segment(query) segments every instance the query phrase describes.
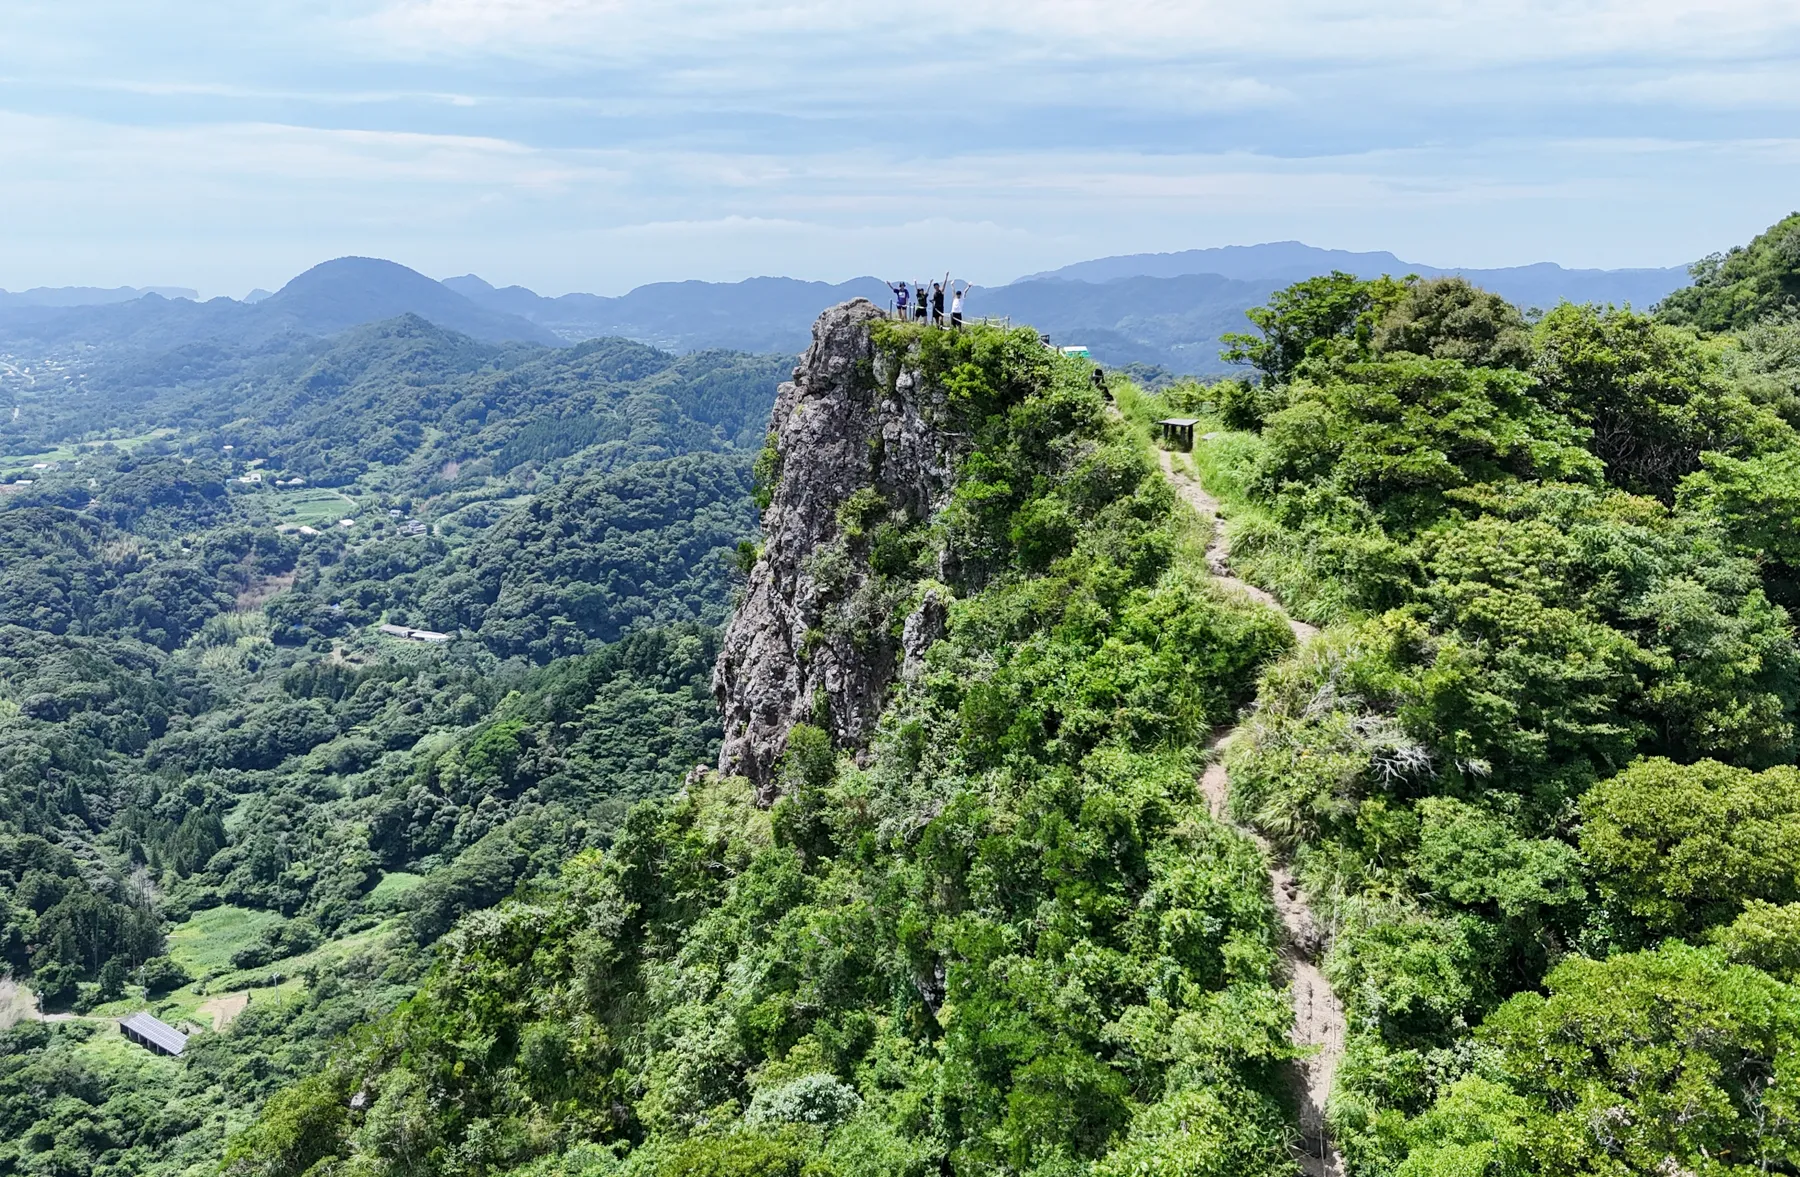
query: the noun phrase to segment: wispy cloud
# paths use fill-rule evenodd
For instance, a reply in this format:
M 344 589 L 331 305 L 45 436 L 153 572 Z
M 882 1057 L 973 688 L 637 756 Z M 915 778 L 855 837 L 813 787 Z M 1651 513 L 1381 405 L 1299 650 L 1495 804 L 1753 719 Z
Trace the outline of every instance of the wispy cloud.
M 904 5 L 848 5 L 829 0 L 791 0 L 773 5 L 712 0 L 394 0 L 354 22 L 399 50 L 492 53 L 562 51 L 615 60 L 670 57 L 699 49 L 740 45 L 747 36 L 778 52 L 783 39 L 797 47 L 820 38 L 848 38 L 874 50 L 878 38 L 907 50 L 980 38 L 989 56 L 1066 52 L 1082 58 L 1251 55 L 1274 60 L 1407 61 L 1427 52 L 1457 62 L 1549 61 L 1621 53 L 1665 53 L 1692 60 L 1767 48 L 1771 38 L 1800 34 L 1800 10 L 1782 0 L 1516 0 L 1510 3 L 1433 0 L 1270 0 L 1253 6 L 1234 0 L 991 0 L 941 9 Z
M 316 88 L 280 88 L 202 81 L 140 80 L 128 78 L 78 77 L 65 79 L 65 84 L 76 89 L 154 97 L 189 97 L 234 100 L 258 100 L 341 106 L 414 102 L 444 103 L 455 106 L 473 106 L 481 101 L 480 96 L 450 92 Z M 0 80 L 17 84 L 26 80 L 10 76 Z

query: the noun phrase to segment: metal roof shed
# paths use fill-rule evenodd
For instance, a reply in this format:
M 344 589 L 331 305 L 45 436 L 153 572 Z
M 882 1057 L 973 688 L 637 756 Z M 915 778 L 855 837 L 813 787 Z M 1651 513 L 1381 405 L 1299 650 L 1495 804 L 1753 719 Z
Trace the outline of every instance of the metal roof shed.
M 185 1048 L 187 1036 L 146 1012 L 139 1012 L 122 1019 L 120 1023 L 121 1033 L 134 1043 L 156 1052 L 171 1056 L 180 1056 Z

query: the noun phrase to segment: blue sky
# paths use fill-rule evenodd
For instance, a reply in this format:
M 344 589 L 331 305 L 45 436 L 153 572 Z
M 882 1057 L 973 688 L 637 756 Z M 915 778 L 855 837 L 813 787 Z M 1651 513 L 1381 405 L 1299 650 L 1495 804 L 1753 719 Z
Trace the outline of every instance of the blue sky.
M 1103 254 L 1293 239 L 1443 265 L 1674 265 L 1743 240 L 1800 204 L 1800 5 L 1788 0 L 1386 0 L 869 2 L 865 0 L 125 0 L 7 0 L 0 58 L 0 286 L 166 283 L 237 295 L 346 252 L 387 256 L 439 277 L 473 271 L 495 282 L 615 294 L 645 281 L 780 273 L 836 280 L 864 273 L 956 272 L 987 283 Z

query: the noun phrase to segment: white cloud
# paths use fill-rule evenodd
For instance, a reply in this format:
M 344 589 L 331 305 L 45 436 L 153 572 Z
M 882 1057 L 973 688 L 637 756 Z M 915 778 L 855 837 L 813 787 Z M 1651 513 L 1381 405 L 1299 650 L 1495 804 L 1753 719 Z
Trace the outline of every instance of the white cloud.
M 646 281 L 693 277 L 729 279 L 771 272 L 836 280 L 872 271 L 904 272 L 926 257 L 987 283 L 1099 254 L 1296 237 L 1334 246 L 1391 249 L 1408 259 L 1441 264 L 1513 264 L 1551 257 L 1569 264 L 1671 264 L 1734 241 L 1785 209 L 1799 145 L 1786 139 L 1717 143 L 1637 139 L 1511 141 L 1283 158 L 1261 153 L 995 149 L 946 157 L 906 156 L 884 149 L 776 152 L 547 148 L 495 137 L 321 129 L 262 123 L 137 128 L 85 120 L 0 114 L 0 139 L 40 165 L 0 190 L 6 249 L 0 285 L 172 282 L 232 293 L 277 283 L 320 258 L 355 252 L 390 256 L 435 274 L 476 272 L 545 289 L 615 293 Z M 1709 176 L 1733 174 L 1732 191 L 1721 196 Z
M 1619 95 L 1635 103 L 1657 103 L 1702 110 L 1792 110 L 1800 106 L 1800 73 L 1792 61 L 1732 63 L 1729 67 L 1697 67 L 1658 72 L 1631 79 L 1619 86 Z
M 449 92 L 428 91 L 332 89 L 328 88 L 282 88 L 210 82 L 107 78 L 70 78 L 67 84 L 80 89 L 129 94 L 157 98 L 206 98 L 237 101 L 252 100 L 287 101 L 337 106 L 350 106 L 415 102 L 441 103 L 463 107 L 478 105 L 480 98 L 471 95 Z
M 247 185 L 263 181 L 298 183 L 368 183 L 471 184 L 540 188 L 614 178 L 597 158 L 545 153 L 502 138 L 245 123 L 145 127 L 0 112 L 0 136 L 19 157 L 38 161 L 29 172 L 14 176 L 13 184 L 38 182 L 79 184 L 103 178 L 124 191 L 137 184 L 211 179 Z
M 908 50 L 961 42 L 975 44 L 986 58 L 1052 55 L 1084 59 L 1193 56 L 1209 59 L 1241 54 L 1279 60 L 1416 61 L 1422 53 L 1446 62 L 1560 61 L 1600 54 L 1665 54 L 1688 61 L 1766 50 L 1772 39 L 1800 34 L 1800 9 L 1785 0 L 1337 0 L 1108 0 L 984 0 L 941 9 L 902 4 L 851 5 L 832 0 L 757 3 L 740 0 L 394 0 L 359 20 L 359 27 L 380 35 L 390 49 L 409 52 L 568 53 L 609 60 L 668 59 L 708 48 L 741 49 L 748 39 L 782 59 L 784 40 L 797 48 L 824 37 L 883 56 L 882 43 Z
M 293 0 L 249 6 L 218 0 L 23 0 L 30 13 L 0 50 L 0 139 L 20 166 L 0 189 L 0 285 L 68 281 L 270 284 L 333 252 L 381 252 L 443 274 L 475 268 L 532 285 L 613 290 L 645 279 L 778 272 L 836 278 L 941 253 L 988 281 L 1098 254 L 1292 237 L 1446 263 L 1661 264 L 1699 255 L 1757 230 L 1792 205 L 1800 163 L 1786 129 L 1800 98 L 1800 7 L 1789 0 L 1258 0 L 979 0 L 938 7 L 817 0 Z

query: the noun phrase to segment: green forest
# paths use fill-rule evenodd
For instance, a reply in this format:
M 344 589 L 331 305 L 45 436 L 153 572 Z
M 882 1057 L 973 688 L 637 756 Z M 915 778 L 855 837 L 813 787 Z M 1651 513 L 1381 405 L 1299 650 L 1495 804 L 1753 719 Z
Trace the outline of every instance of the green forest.
M 940 394 L 958 457 L 949 499 L 927 511 L 862 490 L 840 508 L 831 556 L 868 574 L 853 609 L 897 630 L 928 594 L 949 602 L 946 632 L 892 687 L 868 747 L 834 746 L 827 715 L 790 730 L 772 807 L 744 780 L 709 772 L 721 735 L 710 675 L 773 481 L 797 475 L 763 448 L 771 401 L 792 360 L 712 352 L 679 357 L 616 340 L 563 349 L 481 345 L 407 318 L 320 340 L 121 358 L 77 395 L 0 404 L 0 950 L 0 1177 L 317 1177 L 1272 1177 L 1299 1173 L 1293 1005 L 1271 865 L 1285 865 L 1321 931 L 1318 960 L 1346 1019 L 1325 1119 L 1346 1171 L 1359 1177 L 1800 1173 L 1800 227 L 1800 214 L 1693 270 L 1694 283 L 1651 310 L 1579 305 L 1520 309 L 1457 278 L 1316 276 L 1276 293 L 1225 346 L 1242 378 L 1142 387 L 1046 348 L 1031 329 L 878 324 L 871 380 L 904 371 Z M 1230 573 L 1271 594 L 1279 610 L 1226 585 L 1177 482 L 1192 478 L 1221 505 Z M 140 1008 L 199 1028 L 180 1060 L 138 1050 L 107 1019 Z M 1193 453 L 1159 454 L 1158 419 L 1197 417 Z M 1228 810 L 1216 817 L 1200 777 L 1222 757 Z
M 567 349 L 483 346 L 410 317 L 276 349 L 98 357 L 84 396 L 9 394 L 0 462 L 0 867 L 0 1045 L 0 1172 L 63 1175 L 210 1172 L 265 1096 L 318 1070 L 334 1040 L 412 994 L 443 931 L 584 850 L 607 844 L 636 800 L 667 794 L 691 765 L 714 754 L 719 726 L 707 683 L 738 572 L 737 547 L 755 532 L 750 467 L 784 361 L 722 352 L 676 357 L 615 339 Z M 118 1038 L 116 1017 L 140 1008 L 201 1029 L 180 1061 L 150 1056 Z M 385 635 L 379 625 L 437 630 L 451 640 L 431 644 Z

